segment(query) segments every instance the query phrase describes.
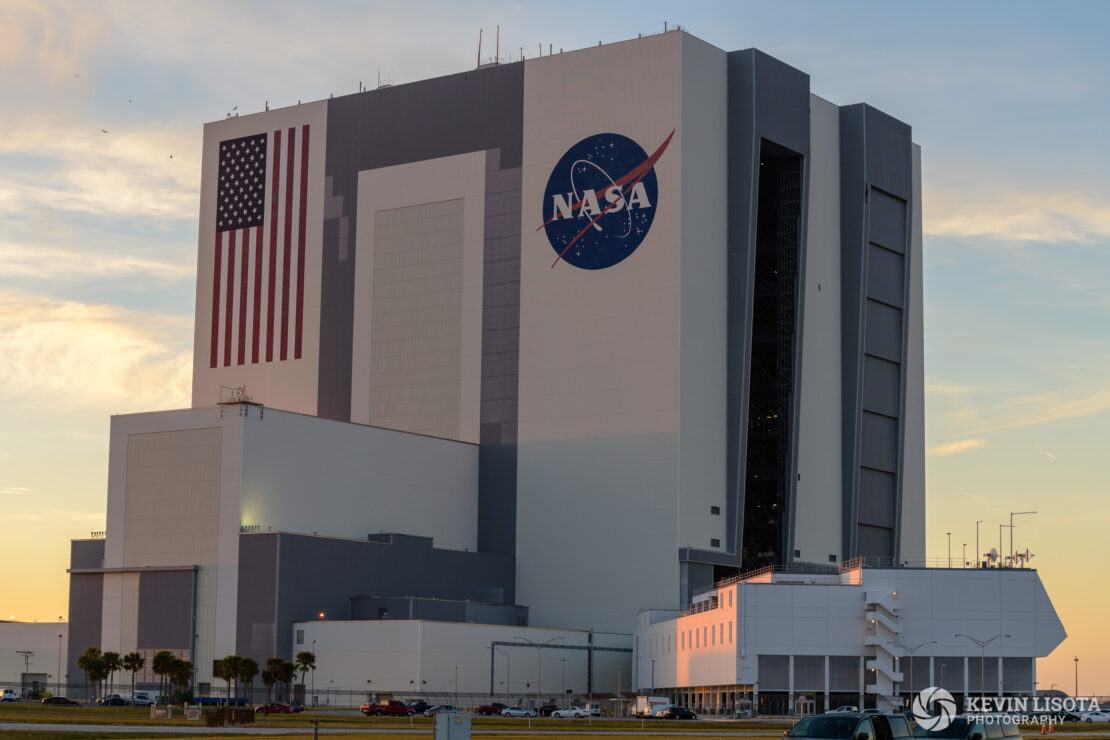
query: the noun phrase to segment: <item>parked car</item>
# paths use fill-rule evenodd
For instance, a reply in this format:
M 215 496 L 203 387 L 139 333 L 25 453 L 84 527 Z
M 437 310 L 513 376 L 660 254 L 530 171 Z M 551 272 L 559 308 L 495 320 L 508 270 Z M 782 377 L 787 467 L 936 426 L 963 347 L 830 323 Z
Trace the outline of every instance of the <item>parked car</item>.
M 415 714 L 423 714 L 431 705 L 427 702 L 423 700 L 419 700 L 408 703 L 408 706 L 412 708 Z
M 1098 710 L 1100 711 L 1082 713 L 1080 716 L 1080 721 L 1088 723 L 1099 722 L 1110 722 L 1110 710 Z
M 571 707 L 567 708 L 557 709 L 551 713 L 551 717 L 556 718 L 584 718 L 588 716 L 586 710 L 580 707 Z
M 262 713 L 267 715 L 271 713 L 294 713 L 294 707 L 291 705 L 283 702 L 271 701 L 256 707 L 255 712 L 258 713 Z
M 385 715 L 400 716 L 413 716 L 416 712 L 412 707 L 400 701 L 392 700 L 377 704 L 366 704 L 360 705 L 360 711 L 367 716 L 381 716 Z
M 852 713 L 858 713 L 859 711 L 858 707 L 853 705 L 845 705 L 834 708 L 828 711 L 827 714 Z
M 537 712 L 533 710 L 516 706 L 512 707 L 507 707 L 501 711 L 501 715 L 507 717 L 538 717 Z
M 861 713 L 864 714 L 884 714 L 884 711 L 876 708 L 864 708 Z
M 506 708 L 506 705 L 498 702 L 493 702 L 487 705 L 481 705 L 474 708 L 474 713 L 484 716 L 493 715 L 500 715 L 502 711 Z
M 805 738 L 811 740 L 849 740 L 862 737 L 865 733 L 869 739 L 900 740 L 912 738 L 910 727 L 905 717 L 899 714 L 869 714 L 842 712 L 837 712 L 803 718 L 795 726 L 785 733 L 785 738 Z
M 118 695 L 112 695 L 107 697 L 103 697 L 97 701 L 97 705 L 108 706 L 130 706 L 131 703 Z
M 667 719 L 697 719 L 697 715 L 692 711 L 687 708 L 675 705 L 668 705 L 655 713 L 656 718 Z
M 161 697 L 157 695 L 139 691 L 136 691 L 133 695 L 131 701 L 134 706 L 151 706 L 160 702 Z
M 440 712 L 457 712 L 458 710 L 452 705 L 435 705 L 424 710 L 423 715 L 430 717 Z
M 540 717 L 549 717 L 555 711 L 560 708 L 556 705 L 547 704 L 540 707 L 538 711 Z
M 79 702 L 70 699 L 64 696 L 53 696 L 42 699 L 42 704 L 46 705 L 67 706 L 80 706 Z
M 18 691 L 14 689 L 2 689 L 0 692 L 0 702 L 16 702 L 20 701 L 20 695 Z

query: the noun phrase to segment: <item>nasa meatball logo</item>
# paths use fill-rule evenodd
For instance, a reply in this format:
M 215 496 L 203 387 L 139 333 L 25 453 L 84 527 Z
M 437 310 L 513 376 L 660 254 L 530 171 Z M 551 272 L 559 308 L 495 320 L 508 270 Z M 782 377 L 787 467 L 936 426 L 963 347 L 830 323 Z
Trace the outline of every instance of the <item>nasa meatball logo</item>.
M 654 167 L 668 146 L 675 132 L 673 130 L 650 156 L 636 141 L 617 133 L 601 133 L 585 138 L 570 148 L 556 164 L 549 178 L 544 196 L 543 210 L 544 222 L 539 228 L 543 229 L 556 255 L 552 268 L 562 260 L 580 269 L 596 270 L 612 267 L 630 256 L 642 243 L 650 230 L 658 206 L 659 188 Z

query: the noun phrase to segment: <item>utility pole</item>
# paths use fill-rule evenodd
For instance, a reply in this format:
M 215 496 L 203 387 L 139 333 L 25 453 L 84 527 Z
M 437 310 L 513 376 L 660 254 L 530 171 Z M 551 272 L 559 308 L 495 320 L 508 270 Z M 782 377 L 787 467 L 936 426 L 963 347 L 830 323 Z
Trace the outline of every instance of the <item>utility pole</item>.
M 909 694 L 915 691 L 914 683 L 913 679 L 914 663 L 913 657 L 915 653 L 923 647 L 930 644 L 935 644 L 938 642 L 934 640 L 932 641 L 924 642 L 912 648 L 909 647 L 897 641 L 888 641 L 888 644 L 894 645 L 900 647 L 908 653 L 910 658 L 910 677 Z
M 559 658 L 562 665 L 562 688 L 566 703 L 566 707 L 569 711 L 570 704 L 569 700 L 569 696 L 566 691 L 566 687 L 565 670 L 566 666 L 567 658 Z
M 555 641 L 564 639 L 563 636 L 554 637 L 541 643 L 538 643 L 528 638 L 520 636 L 514 636 L 514 639 L 522 640 L 536 647 L 537 651 L 537 665 L 536 706 L 537 710 L 542 706 L 541 695 L 541 647 Z
M 311 691 L 313 696 L 312 703 L 313 706 L 316 706 L 316 702 L 314 685 L 315 667 L 315 649 L 316 639 L 312 639 L 311 643 L 312 645 L 313 662 Z M 253 703 L 253 696 L 251 700 Z M 253 689 L 251 693 L 253 694 Z
M 455 679 L 454 686 L 455 700 L 455 704 L 456 710 L 459 705 L 458 702 L 458 675 L 459 667 L 457 664 L 455 667 Z
M 976 561 L 976 568 L 978 568 L 981 560 L 982 554 L 979 550 L 980 546 L 979 531 L 980 524 L 982 523 L 982 520 L 976 520 L 976 545 L 975 549 Z
M 948 545 L 948 568 L 951 568 L 951 531 L 946 532 Z
M 1077 656 L 1074 658 L 1075 670 L 1075 689 L 1074 698 L 1078 699 L 1079 694 L 1078 689 L 1078 665 L 1079 659 Z
M 58 637 L 59 641 L 58 660 L 58 671 L 56 675 L 56 680 L 59 686 L 59 695 L 65 695 L 61 689 L 62 674 L 61 669 L 62 643 L 63 635 L 59 633 Z

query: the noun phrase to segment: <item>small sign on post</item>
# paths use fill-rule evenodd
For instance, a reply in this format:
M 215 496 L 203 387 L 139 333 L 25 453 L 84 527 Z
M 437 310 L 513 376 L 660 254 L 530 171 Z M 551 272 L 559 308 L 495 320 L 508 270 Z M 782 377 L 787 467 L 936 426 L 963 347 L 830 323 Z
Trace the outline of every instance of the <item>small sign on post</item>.
M 185 709 L 185 720 L 196 721 L 201 719 L 201 710 L 199 706 L 187 706 Z

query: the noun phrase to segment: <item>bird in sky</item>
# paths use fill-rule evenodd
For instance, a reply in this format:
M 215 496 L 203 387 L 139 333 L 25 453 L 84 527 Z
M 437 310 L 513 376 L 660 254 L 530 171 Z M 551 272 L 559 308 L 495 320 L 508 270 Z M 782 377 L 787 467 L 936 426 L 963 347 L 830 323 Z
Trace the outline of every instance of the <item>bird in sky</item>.
M 101 132 L 106 134 L 109 133 L 107 130 L 103 129 L 101 129 Z

